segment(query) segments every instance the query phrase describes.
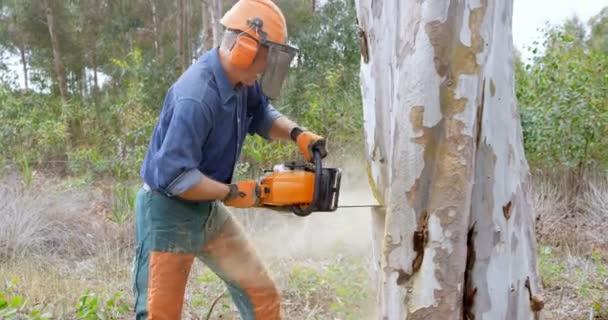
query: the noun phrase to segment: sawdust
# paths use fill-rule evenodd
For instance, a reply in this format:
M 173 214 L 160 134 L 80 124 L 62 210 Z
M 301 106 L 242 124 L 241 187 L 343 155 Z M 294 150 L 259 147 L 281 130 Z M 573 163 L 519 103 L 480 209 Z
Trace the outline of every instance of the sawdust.
M 299 217 L 289 212 L 279 212 L 263 209 L 234 211 L 240 221 L 244 224 L 245 228 L 261 254 L 265 259 L 282 258 L 287 258 L 291 257 L 301 259 L 312 258 L 316 259 L 336 256 L 337 254 L 371 257 L 371 247 L 372 243 L 371 230 L 371 208 L 346 208 L 331 212 L 318 212 L 306 217 Z M 360 167 L 354 165 L 342 169 L 343 174 L 339 205 L 375 205 L 376 202 L 368 185 L 364 170 Z

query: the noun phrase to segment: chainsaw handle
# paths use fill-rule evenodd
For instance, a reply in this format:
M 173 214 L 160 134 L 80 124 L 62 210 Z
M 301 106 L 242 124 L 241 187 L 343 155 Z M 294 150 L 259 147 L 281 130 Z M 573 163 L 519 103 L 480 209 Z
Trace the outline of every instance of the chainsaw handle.
M 311 202 L 307 207 L 303 207 L 296 205 L 292 206 L 292 210 L 297 216 L 304 217 L 309 215 L 316 209 L 319 196 L 319 194 L 321 187 L 322 160 L 320 151 L 316 148 L 313 148 L 313 155 L 315 170 L 315 182 L 313 194 L 313 198 Z

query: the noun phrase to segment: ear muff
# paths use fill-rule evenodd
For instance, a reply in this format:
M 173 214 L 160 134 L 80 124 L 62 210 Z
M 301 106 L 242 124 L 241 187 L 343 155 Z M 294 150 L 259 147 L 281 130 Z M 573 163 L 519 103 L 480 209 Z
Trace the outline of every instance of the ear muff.
M 258 52 L 259 45 L 257 40 L 254 39 L 244 33 L 238 36 L 233 47 L 232 46 L 230 59 L 231 63 L 241 69 L 245 69 L 251 66 Z

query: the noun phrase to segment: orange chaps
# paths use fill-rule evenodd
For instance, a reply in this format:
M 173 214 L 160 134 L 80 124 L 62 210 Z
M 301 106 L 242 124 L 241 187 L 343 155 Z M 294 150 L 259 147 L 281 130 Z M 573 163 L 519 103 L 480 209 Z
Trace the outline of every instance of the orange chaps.
M 217 202 L 188 203 L 141 189 L 136 198 L 136 255 L 134 267 L 134 282 L 136 319 L 181 319 L 185 288 L 194 258 L 199 258 L 224 281 L 243 320 L 272 320 L 281 319 L 280 295 L 261 260 L 239 225 L 223 205 Z

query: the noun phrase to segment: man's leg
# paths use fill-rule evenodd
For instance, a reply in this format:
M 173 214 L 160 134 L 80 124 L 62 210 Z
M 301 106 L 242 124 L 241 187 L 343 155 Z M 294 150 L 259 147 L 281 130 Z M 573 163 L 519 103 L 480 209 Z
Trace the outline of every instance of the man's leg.
M 242 228 L 226 208 L 221 203 L 216 203 L 206 227 L 206 238 L 205 243 L 198 257 L 226 282 L 233 300 L 239 311 L 243 320 L 275 320 L 280 319 L 280 295 L 265 266 L 257 254 L 255 249 L 246 236 Z
M 185 287 L 194 257 L 198 252 L 203 243 L 204 227 L 210 213 L 211 204 L 188 204 L 140 189 L 136 201 L 136 256 L 134 268 L 135 311 L 137 319 L 180 319 L 182 310 Z

